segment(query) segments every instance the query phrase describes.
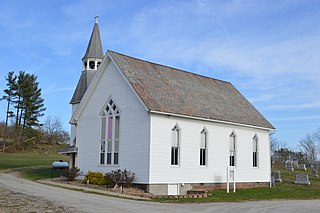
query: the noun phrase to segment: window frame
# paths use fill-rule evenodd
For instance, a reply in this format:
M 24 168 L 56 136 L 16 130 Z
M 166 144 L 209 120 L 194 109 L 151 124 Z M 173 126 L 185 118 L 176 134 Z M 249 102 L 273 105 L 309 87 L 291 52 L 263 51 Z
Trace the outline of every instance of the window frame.
M 258 149 L 259 145 L 259 138 L 256 133 L 253 138 L 252 145 L 252 167 L 254 168 L 258 168 L 259 166 L 259 147 Z
M 170 160 L 170 165 L 174 167 L 179 167 L 181 162 L 180 163 L 181 147 L 181 128 L 180 128 L 177 123 L 172 129 L 171 131 L 172 135 L 171 145 Z
M 235 131 L 232 131 L 232 132 L 229 137 L 229 166 L 232 167 L 236 167 L 237 163 L 236 165 L 237 149 L 236 151 L 237 137 Z M 232 149 L 231 150 L 231 145 L 234 148 Z
M 199 161 L 200 159 L 199 165 L 202 167 L 207 167 L 208 165 L 208 130 L 204 127 L 200 133 L 200 156 Z M 204 147 L 202 146 L 203 140 L 204 137 Z
M 101 122 L 100 131 L 100 146 L 102 147 L 102 144 L 105 143 L 104 146 L 105 147 L 104 152 L 105 152 L 104 156 L 104 160 L 100 159 L 103 157 L 102 150 L 102 148 L 100 150 L 99 161 L 99 165 L 102 166 L 119 166 L 120 141 L 120 110 L 119 108 L 111 97 L 110 97 L 103 108 L 103 109 L 100 113 Z M 117 146 L 118 150 L 114 150 L 117 142 Z M 118 137 L 116 139 L 116 132 Z M 118 125 L 116 125 L 116 122 L 118 122 Z M 110 127 L 111 124 L 111 129 Z

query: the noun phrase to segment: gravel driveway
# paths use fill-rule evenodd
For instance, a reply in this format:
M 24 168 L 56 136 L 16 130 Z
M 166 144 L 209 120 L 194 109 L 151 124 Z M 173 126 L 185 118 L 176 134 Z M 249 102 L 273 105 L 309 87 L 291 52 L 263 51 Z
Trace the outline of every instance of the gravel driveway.
M 0 212 L 72 212 L 100 212 L 125 213 L 138 212 L 136 213 L 147 212 L 157 213 L 164 212 L 179 212 L 183 213 L 194 212 L 200 213 L 201 212 L 235 212 L 239 213 L 244 212 L 282 212 L 298 213 L 305 212 L 320 212 L 320 200 L 294 201 L 266 201 L 250 202 L 228 203 L 184 204 L 172 204 L 130 200 L 75 191 L 45 185 L 17 177 L 13 174 L 5 173 L 0 173 Z

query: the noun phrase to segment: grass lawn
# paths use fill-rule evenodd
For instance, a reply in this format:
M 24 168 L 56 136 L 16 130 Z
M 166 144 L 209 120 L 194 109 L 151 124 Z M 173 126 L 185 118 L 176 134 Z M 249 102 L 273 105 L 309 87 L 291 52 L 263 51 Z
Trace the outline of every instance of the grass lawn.
M 22 153 L 7 153 L 5 154 L 0 154 L 0 171 L 8 169 L 14 169 L 20 172 L 25 177 L 33 180 L 46 178 L 50 178 L 51 174 L 51 165 L 53 161 L 62 160 L 66 161 L 68 157 L 61 155 L 51 154 L 45 155 L 47 154 Z M 61 173 L 54 171 L 53 175 L 57 176 Z
M 275 168 L 274 171 L 281 171 L 281 174 L 283 182 L 278 184 L 274 187 L 270 188 L 261 188 L 241 189 L 237 189 L 236 193 L 230 192 L 228 195 L 225 190 L 215 190 L 208 193 L 212 195 L 205 198 L 190 198 L 178 199 L 180 198 L 170 199 L 164 198 L 158 199 L 154 199 L 158 201 L 183 203 L 196 202 L 226 202 L 245 201 L 268 200 L 274 200 L 285 199 L 289 200 L 300 199 L 320 199 L 320 178 L 312 177 L 311 174 L 311 168 L 306 171 L 300 170 L 291 171 Z M 309 174 L 309 180 L 312 184 L 310 186 L 304 185 L 297 185 L 293 184 L 296 174 Z
M 242 201 L 265 200 L 292 199 L 320 199 L 320 178 L 312 177 L 311 175 L 311 168 L 306 171 L 300 170 L 291 171 L 280 168 L 273 168 L 274 171 L 280 170 L 283 182 L 278 184 L 274 187 L 268 188 L 237 189 L 236 193 L 231 192 L 227 195 L 226 190 L 215 190 L 209 192 L 210 196 L 206 198 L 195 198 L 173 199 L 155 199 L 153 201 L 186 203 L 193 202 L 227 202 Z M 67 160 L 66 156 L 50 154 L 46 155 L 45 154 L 23 153 L 13 153 L 11 154 L 0 154 L 0 170 L 13 169 L 17 170 L 21 173 L 23 177 L 33 180 L 49 178 L 51 177 L 51 165 L 53 161 L 60 160 Z M 297 185 L 293 184 L 296 174 L 309 174 L 310 186 L 304 185 Z M 60 175 L 60 171 L 53 171 L 53 177 L 56 177 Z

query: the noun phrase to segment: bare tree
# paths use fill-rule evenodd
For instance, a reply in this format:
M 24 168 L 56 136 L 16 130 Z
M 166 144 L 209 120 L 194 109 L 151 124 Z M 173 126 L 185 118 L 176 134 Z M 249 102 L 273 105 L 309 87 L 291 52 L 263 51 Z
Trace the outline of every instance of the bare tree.
M 272 134 L 271 132 L 269 136 L 270 142 L 270 148 L 272 157 L 274 155 L 276 151 L 287 148 L 288 147 L 286 142 L 283 141 L 279 141 L 274 135 L 275 134 L 273 131 Z
M 69 138 L 69 136 L 67 132 L 63 130 L 63 125 L 60 117 L 56 116 L 52 117 L 53 116 L 48 116 L 45 121 L 44 123 L 43 130 L 46 135 L 46 140 L 47 138 L 48 143 L 52 144 L 55 143 L 65 143 Z
M 274 134 L 273 132 L 269 134 L 270 145 L 271 155 L 273 156 L 275 152 L 277 149 L 278 142 L 277 138 L 274 137 L 275 132 Z
M 318 130 L 318 132 L 311 134 L 305 135 L 307 136 L 303 139 L 299 141 L 300 148 L 306 159 L 309 163 L 313 163 L 317 161 L 317 159 L 319 152 L 319 139 L 320 133 Z
M 319 153 L 320 151 L 320 127 L 314 134 L 315 139 L 317 143 L 319 146 Z

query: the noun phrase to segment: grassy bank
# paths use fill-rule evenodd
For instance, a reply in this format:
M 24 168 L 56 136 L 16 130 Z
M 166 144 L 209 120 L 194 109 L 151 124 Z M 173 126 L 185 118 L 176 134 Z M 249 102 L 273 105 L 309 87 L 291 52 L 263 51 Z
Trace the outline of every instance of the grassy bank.
M 50 154 L 45 154 L 25 153 L 8 153 L 4 154 L 0 154 L 0 170 L 14 169 L 21 172 L 22 176 L 32 180 L 42 179 L 46 178 L 50 178 L 51 174 L 51 165 L 53 161 L 62 160 L 66 161 L 67 157 L 62 155 Z M 53 175 L 57 177 L 60 173 L 54 170 Z
M 281 171 L 283 183 L 277 183 L 276 187 L 268 188 L 263 188 L 241 189 L 237 189 L 236 193 L 230 192 L 229 194 L 224 190 L 215 190 L 209 192 L 210 196 L 203 198 L 176 199 L 156 199 L 157 201 L 168 202 L 188 203 L 193 202 L 227 202 L 246 201 L 269 200 L 279 200 L 283 199 L 287 200 L 304 199 L 320 199 L 320 178 L 312 177 L 311 174 L 311 168 L 306 171 L 299 170 L 293 171 L 284 170 L 281 168 L 276 168 L 273 170 Z M 293 184 L 296 174 L 309 174 L 310 186 L 304 185 L 297 185 Z

